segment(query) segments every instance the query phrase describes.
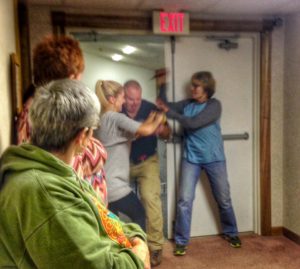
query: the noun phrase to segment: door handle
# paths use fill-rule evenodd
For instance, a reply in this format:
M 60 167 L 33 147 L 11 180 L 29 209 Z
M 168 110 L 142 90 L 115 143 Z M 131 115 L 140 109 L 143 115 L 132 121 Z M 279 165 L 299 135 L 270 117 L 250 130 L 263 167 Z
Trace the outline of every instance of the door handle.
M 223 140 L 247 140 L 249 139 L 249 135 L 248 132 L 244 132 L 246 133 L 236 134 L 226 134 L 222 135 Z

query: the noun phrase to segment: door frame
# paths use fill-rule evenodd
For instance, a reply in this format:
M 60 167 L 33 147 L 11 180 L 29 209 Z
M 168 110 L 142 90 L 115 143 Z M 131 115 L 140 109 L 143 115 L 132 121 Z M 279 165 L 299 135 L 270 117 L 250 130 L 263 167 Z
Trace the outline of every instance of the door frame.
M 212 20 L 190 19 L 190 31 L 229 32 L 252 32 L 260 34 L 260 86 L 259 93 L 260 99 L 259 126 L 260 130 L 259 139 L 259 163 L 260 209 L 260 229 L 261 235 L 272 235 L 271 216 L 271 137 L 271 61 L 272 39 L 272 31 L 276 26 L 280 25 L 279 19 L 269 20 L 247 20 L 243 21 L 237 20 Z M 66 28 L 72 27 L 76 28 L 99 29 L 117 31 L 141 31 L 152 34 L 152 15 L 148 13 L 144 16 L 97 15 L 71 13 L 52 11 L 51 16 L 53 33 L 57 35 L 66 33 Z

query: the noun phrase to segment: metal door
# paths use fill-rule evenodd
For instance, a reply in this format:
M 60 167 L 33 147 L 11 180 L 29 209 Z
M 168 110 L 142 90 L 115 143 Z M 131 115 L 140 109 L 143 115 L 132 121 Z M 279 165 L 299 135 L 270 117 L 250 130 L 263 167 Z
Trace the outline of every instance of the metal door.
M 218 34 L 216 38 L 206 38 L 212 35 L 203 35 L 184 37 L 177 37 L 173 46 L 165 45 L 166 64 L 170 72 L 167 94 L 170 100 L 174 99 L 176 101 L 186 98 L 186 89 L 192 74 L 198 71 L 211 71 L 216 79 L 216 97 L 222 102 L 222 113 L 221 124 L 227 162 L 228 176 L 231 188 L 231 195 L 239 229 L 239 232 L 256 231 L 257 213 L 257 183 L 258 121 L 258 104 L 259 42 L 258 36 L 254 34 L 241 35 L 234 40 L 235 48 L 229 49 L 223 44 L 227 42 L 218 39 L 223 34 Z M 221 232 L 217 207 L 211 193 L 207 179 L 202 173 L 200 182 L 197 186 L 192 219 L 191 236 L 213 235 Z M 168 144 L 167 149 L 168 206 L 168 237 L 172 238 L 172 231 L 175 217 L 176 183 L 179 177 L 180 157 L 180 145 Z M 180 133 L 180 127 L 176 124 L 176 131 Z

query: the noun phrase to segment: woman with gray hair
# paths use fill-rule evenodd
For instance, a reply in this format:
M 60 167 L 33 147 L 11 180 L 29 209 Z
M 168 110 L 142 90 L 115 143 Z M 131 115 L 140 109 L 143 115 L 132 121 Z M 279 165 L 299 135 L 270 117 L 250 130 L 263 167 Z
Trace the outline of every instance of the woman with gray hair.
M 149 257 L 144 232 L 135 224 L 123 224 L 115 215 L 108 211 L 100 198 L 86 181 L 81 181 L 71 166 L 74 156 L 83 152 L 88 142 L 92 137 L 94 128 L 98 127 L 99 123 L 100 107 L 97 96 L 82 83 L 78 81 L 66 79 L 57 81 L 47 86 L 39 88 L 35 95 L 30 111 L 30 118 L 32 126 L 31 143 L 8 147 L 1 158 L 0 173 L 0 267 L 37 268 L 149 268 Z

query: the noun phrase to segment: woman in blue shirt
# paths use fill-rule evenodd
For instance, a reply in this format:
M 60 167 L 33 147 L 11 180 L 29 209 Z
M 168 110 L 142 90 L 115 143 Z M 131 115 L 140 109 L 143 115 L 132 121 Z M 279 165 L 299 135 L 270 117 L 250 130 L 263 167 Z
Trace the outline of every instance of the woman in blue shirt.
M 206 172 L 213 194 L 218 206 L 224 238 L 229 242 L 231 246 L 236 248 L 241 246 L 241 242 L 238 235 L 236 220 L 231 200 L 229 183 L 227 177 L 226 162 L 220 125 L 221 109 L 221 104 L 217 99 L 211 98 L 215 92 L 215 80 L 210 72 L 204 71 L 193 74 L 191 81 L 191 97 L 192 98 L 174 103 L 167 103 L 160 99 L 157 102 L 158 107 L 167 113 L 168 117 L 179 121 L 184 130 L 184 146 L 181 167 L 181 175 L 179 189 L 174 239 L 176 244 L 174 252 L 174 255 L 178 256 L 185 255 L 190 236 L 192 208 L 195 195 L 195 187 L 200 177 L 200 173 L 202 169 Z

